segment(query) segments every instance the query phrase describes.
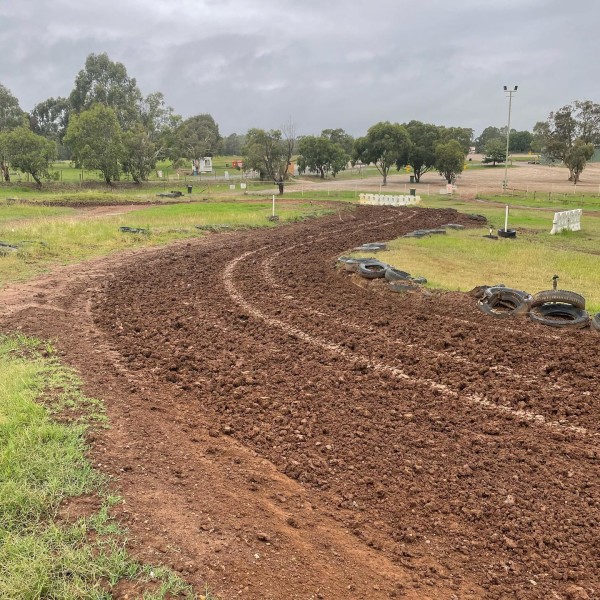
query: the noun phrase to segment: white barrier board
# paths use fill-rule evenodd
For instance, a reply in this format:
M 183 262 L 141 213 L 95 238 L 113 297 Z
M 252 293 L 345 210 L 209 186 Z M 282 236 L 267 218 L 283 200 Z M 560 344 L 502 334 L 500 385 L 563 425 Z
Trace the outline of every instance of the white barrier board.
M 420 196 L 404 195 L 392 195 L 370 194 L 361 193 L 359 196 L 359 204 L 372 205 L 399 206 L 408 206 L 417 204 L 421 202 Z
M 555 212 L 551 234 L 555 234 L 563 230 L 580 231 L 581 229 L 581 223 L 582 209 L 575 209 L 575 210 Z

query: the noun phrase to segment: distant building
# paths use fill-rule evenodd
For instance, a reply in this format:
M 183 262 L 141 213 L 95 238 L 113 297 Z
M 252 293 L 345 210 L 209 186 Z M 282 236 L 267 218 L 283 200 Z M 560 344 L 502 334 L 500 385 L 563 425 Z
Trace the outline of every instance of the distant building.
M 212 157 L 204 157 L 199 159 L 199 172 L 202 173 L 211 173 L 213 170 L 212 161 Z

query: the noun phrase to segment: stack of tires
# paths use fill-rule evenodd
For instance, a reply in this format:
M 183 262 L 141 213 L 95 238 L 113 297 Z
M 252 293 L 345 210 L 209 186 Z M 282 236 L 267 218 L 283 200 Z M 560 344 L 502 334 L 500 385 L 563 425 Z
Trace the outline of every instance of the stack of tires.
M 535 322 L 551 327 L 567 329 L 579 329 L 591 325 L 592 329 L 600 332 L 600 313 L 591 317 L 585 309 L 585 298 L 579 294 L 564 290 L 552 290 L 542 291 L 532 296 L 526 292 L 519 290 L 502 286 L 493 286 L 482 289 L 478 305 L 479 309 L 486 314 L 498 318 L 508 318 L 518 316 L 527 316 Z

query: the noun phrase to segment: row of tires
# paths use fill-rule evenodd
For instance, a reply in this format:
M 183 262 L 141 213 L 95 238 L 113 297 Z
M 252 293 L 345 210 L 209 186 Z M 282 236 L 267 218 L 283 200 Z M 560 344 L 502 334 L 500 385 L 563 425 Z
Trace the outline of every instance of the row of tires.
M 369 279 L 374 279 L 383 278 L 389 282 L 390 286 L 393 291 L 404 291 L 413 286 L 428 283 L 424 277 L 414 277 L 410 273 L 395 268 L 388 264 L 373 258 L 354 258 L 342 256 L 337 259 L 345 270 L 358 273 L 362 277 Z
M 590 326 L 596 331 L 600 331 L 600 313 L 592 316 L 585 310 L 585 298 L 579 294 L 565 290 L 548 290 L 532 295 L 524 291 L 502 286 L 481 287 L 478 306 L 481 311 L 490 316 L 497 318 L 509 318 L 517 316 L 527 316 L 532 320 L 541 324 L 559 328 L 578 329 Z

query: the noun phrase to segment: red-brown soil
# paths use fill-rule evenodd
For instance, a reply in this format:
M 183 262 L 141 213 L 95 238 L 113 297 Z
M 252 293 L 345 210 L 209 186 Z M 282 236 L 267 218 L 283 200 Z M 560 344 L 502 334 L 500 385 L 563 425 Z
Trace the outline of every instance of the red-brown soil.
M 66 361 L 81 370 L 87 392 L 105 401 L 113 428 L 94 434 L 92 458 L 96 466 L 114 477 L 114 485 L 125 500 L 116 515 L 130 527 L 132 552 L 146 561 L 169 563 L 202 593 L 205 583 L 222 598 L 277 599 L 308 598 L 513 599 L 574 600 L 600 598 L 599 336 L 588 330 L 557 332 L 527 321 L 495 321 L 479 312 L 472 297 L 458 293 L 391 294 L 380 282 L 368 282 L 333 267 L 337 256 L 358 243 L 387 240 L 412 230 L 455 221 L 469 226 L 471 220 L 452 211 L 360 207 L 354 212 L 268 230 L 223 234 L 65 269 L 44 279 L 3 292 L 3 330 L 16 329 L 55 340 Z

